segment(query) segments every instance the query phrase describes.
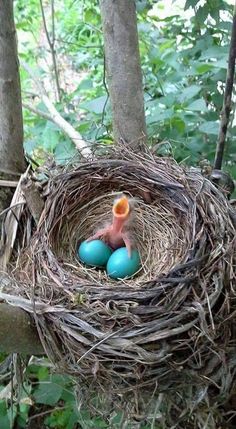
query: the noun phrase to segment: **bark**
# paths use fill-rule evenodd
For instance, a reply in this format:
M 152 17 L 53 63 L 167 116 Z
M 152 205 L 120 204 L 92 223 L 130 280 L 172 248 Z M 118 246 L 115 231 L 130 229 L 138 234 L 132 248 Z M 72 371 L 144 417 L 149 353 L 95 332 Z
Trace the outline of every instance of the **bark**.
M 33 355 L 44 354 L 44 351 L 38 336 L 37 330 L 33 325 L 31 317 L 22 309 L 6 304 L 2 303 L 0 305 L 0 352 L 10 353 L 33 354 Z
M 44 207 L 44 202 L 36 185 L 30 178 L 26 179 L 26 178 L 22 180 L 22 182 L 21 186 L 26 202 L 26 203 L 34 219 L 36 224 L 38 224 L 41 215 Z
M 144 106 L 142 82 L 142 76 L 139 51 L 136 13 L 134 0 L 100 0 L 100 5 L 103 25 L 104 37 L 105 53 L 106 73 L 111 102 L 113 117 L 113 130 L 115 141 L 121 139 L 129 143 L 134 147 L 139 146 L 138 142 L 144 142 L 146 139 L 146 127 L 144 111 Z
M 19 69 L 17 54 L 16 35 L 13 13 L 13 0 L 1 0 L 0 13 L 0 172 L 7 172 L 11 174 L 22 172 L 25 169 L 23 147 L 23 127 Z
M 223 158 L 226 139 L 227 130 L 230 116 L 232 95 L 234 80 L 235 69 L 236 51 L 236 2 L 235 2 L 232 27 L 231 38 L 229 53 L 228 65 L 227 72 L 226 81 L 224 98 L 220 127 L 217 144 L 214 166 L 215 169 L 220 170 L 222 165 Z
M 1 0 L 0 3 L 0 177 L 5 180 L 18 178 L 25 169 L 23 146 L 23 126 L 20 83 L 18 58 L 17 55 L 16 32 L 14 23 L 13 8 L 13 0 Z M 24 310 L 2 303 L 0 305 L 0 350 L 7 353 L 18 352 L 25 354 L 44 354 L 37 332 L 32 323 L 31 318 Z M 4 187 L 0 189 L 0 211 L 6 208 L 10 203 L 12 196 L 12 188 L 8 188 Z

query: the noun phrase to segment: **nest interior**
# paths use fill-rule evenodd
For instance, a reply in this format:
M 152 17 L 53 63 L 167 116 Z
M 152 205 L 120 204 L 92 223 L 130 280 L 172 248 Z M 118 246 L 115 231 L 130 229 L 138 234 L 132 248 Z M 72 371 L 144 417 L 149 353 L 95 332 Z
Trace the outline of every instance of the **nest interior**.
M 217 188 L 197 170 L 184 168 L 170 159 L 157 158 L 149 153 L 136 154 L 123 150 L 122 155 L 112 152 L 107 157 L 68 168 L 50 177 L 45 192 L 45 206 L 37 230 L 30 239 L 30 243 L 23 252 L 13 273 L 17 281 L 12 283 L 7 299 L 10 303 L 22 307 L 33 314 L 46 354 L 62 370 L 79 375 L 79 379 L 92 389 L 108 394 L 130 395 L 160 394 L 169 399 L 174 415 L 183 416 L 200 403 L 210 404 L 211 398 L 220 398 L 220 404 L 232 393 L 235 383 L 236 340 L 233 321 L 236 309 L 235 292 L 235 230 L 233 222 L 234 214 L 229 202 Z M 134 246 L 139 250 L 142 261 L 142 268 L 134 278 L 125 280 L 112 280 L 101 270 L 86 267 L 79 262 L 76 253 L 78 243 L 92 234 L 100 227 L 111 220 L 111 209 L 114 197 L 123 191 L 134 200 L 133 216 L 129 227 Z

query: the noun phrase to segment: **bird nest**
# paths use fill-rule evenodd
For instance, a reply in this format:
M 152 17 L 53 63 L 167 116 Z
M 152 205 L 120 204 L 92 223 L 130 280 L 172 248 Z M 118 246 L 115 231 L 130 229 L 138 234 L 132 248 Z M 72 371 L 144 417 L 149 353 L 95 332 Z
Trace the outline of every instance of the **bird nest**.
M 92 398 L 91 391 L 104 395 L 114 410 L 114 395 L 127 404 L 129 414 L 148 417 L 147 409 L 150 404 L 150 420 L 161 422 L 162 427 L 203 428 L 208 418 L 208 428 L 215 427 L 211 422 L 209 411 L 222 404 L 232 393 L 235 383 L 236 342 L 234 320 L 236 308 L 235 283 L 235 214 L 225 196 L 197 170 L 184 168 L 171 159 L 157 158 L 149 153 L 135 154 L 124 149 L 121 156 L 111 151 L 107 157 L 73 166 L 51 176 L 44 191 L 45 205 L 39 224 L 28 245 L 23 251 L 14 271 L 17 282 L 11 285 L 11 297 L 8 301 L 20 306 L 33 314 L 42 343 L 48 356 L 61 370 L 78 375 L 79 381 Z M 85 267 L 77 258 L 77 245 L 111 219 L 111 211 L 114 197 L 123 192 L 134 200 L 133 218 L 130 224 L 130 235 L 141 256 L 142 266 L 138 273 L 131 279 L 113 280 L 101 269 Z M 194 411 L 201 409 L 201 416 L 197 421 Z

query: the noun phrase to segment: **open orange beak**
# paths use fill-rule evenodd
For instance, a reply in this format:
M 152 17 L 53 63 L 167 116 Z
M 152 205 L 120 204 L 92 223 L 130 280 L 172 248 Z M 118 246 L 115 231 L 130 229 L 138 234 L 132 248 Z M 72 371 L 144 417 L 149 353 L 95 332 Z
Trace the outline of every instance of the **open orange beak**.
M 128 199 L 126 196 L 122 197 L 115 202 L 113 206 L 113 215 L 117 218 L 121 219 L 126 219 L 128 216 L 130 212 L 130 207 Z

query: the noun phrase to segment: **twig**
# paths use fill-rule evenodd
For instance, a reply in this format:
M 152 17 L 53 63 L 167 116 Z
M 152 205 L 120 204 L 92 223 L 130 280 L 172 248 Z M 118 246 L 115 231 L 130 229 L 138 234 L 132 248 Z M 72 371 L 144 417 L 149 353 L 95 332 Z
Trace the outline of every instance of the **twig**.
M 51 53 L 55 78 L 57 95 L 58 101 L 62 100 L 61 99 L 61 92 L 60 87 L 58 70 L 56 57 L 55 46 L 55 25 L 54 4 L 54 0 L 51 0 L 51 9 L 52 29 L 52 40 L 50 37 L 49 32 L 47 26 L 44 9 L 42 0 L 40 0 L 40 4 L 43 22 L 45 32 L 48 43 Z
M 105 89 L 107 96 L 104 104 L 102 113 L 101 124 L 104 126 L 105 113 L 107 104 L 109 99 L 109 93 L 108 88 L 106 82 L 106 69 L 105 58 L 105 54 L 104 52 L 103 61 L 103 85 Z M 96 139 L 99 131 L 99 127 L 98 130 L 96 134 Z M 107 128 L 106 126 L 106 129 L 108 132 Z
M 11 187 L 16 188 L 18 184 L 18 181 L 4 180 L 0 180 L 0 187 Z
M 216 151 L 214 164 L 214 168 L 220 170 L 222 166 L 223 157 L 225 145 L 227 129 L 228 125 L 231 108 L 231 103 L 233 87 L 234 79 L 235 66 L 236 52 L 236 3 L 235 3 L 233 15 L 232 31 L 230 44 L 227 73 L 223 106 L 221 118 L 220 128 L 218 138 Z
M 56 411 L 60 410 L 64 410 L 70 407 L 68 406 L 62 406 L 60 407 L 56 407 L 52 409 L 51 409 L 41 412 L 29 417 L 29 421 L 33 421 L 31 420 L 35 419 L 39 417 L 42 417 L 48 414 L 50 414 Z
M 38 109 L 31 105 L 23 102 L 22 105 L 24 108 L 41 117 L 49 121 L 54 122 L 52 116 L 49 114 L 39 109 Z
M 88 146 L 88 142 L 84 141 L 80 133 L 74 129 L 72 125 L 67 122 L 58 112 L 53 104 L 50 100 L 47 95 L 44 87 L 41 82 L 37 79 L 29 65 L 22 60 L 21 61 L 22 67 L 26 70 L 33 80 L 37 88 L 40 95 L 41 99 L 47 108 L 51 116 L 51 120 L 56 124 L 57 124 L 59 128 L 63 130 L 66 135 L 73 141 L 76 147 L 80 153 L 82 157 L 87 159 L 91 157 L 92 155 L 91 149 Z
M 21 201 L 23 202 L 19 202 L 14 204 L 9 207 L 8 207 L 1 212 L 0 213 L 0 217 L 4 215 L 14 208 L 19 206 L 20 205 L 26 204 L 25 203 L 25 201 Z

